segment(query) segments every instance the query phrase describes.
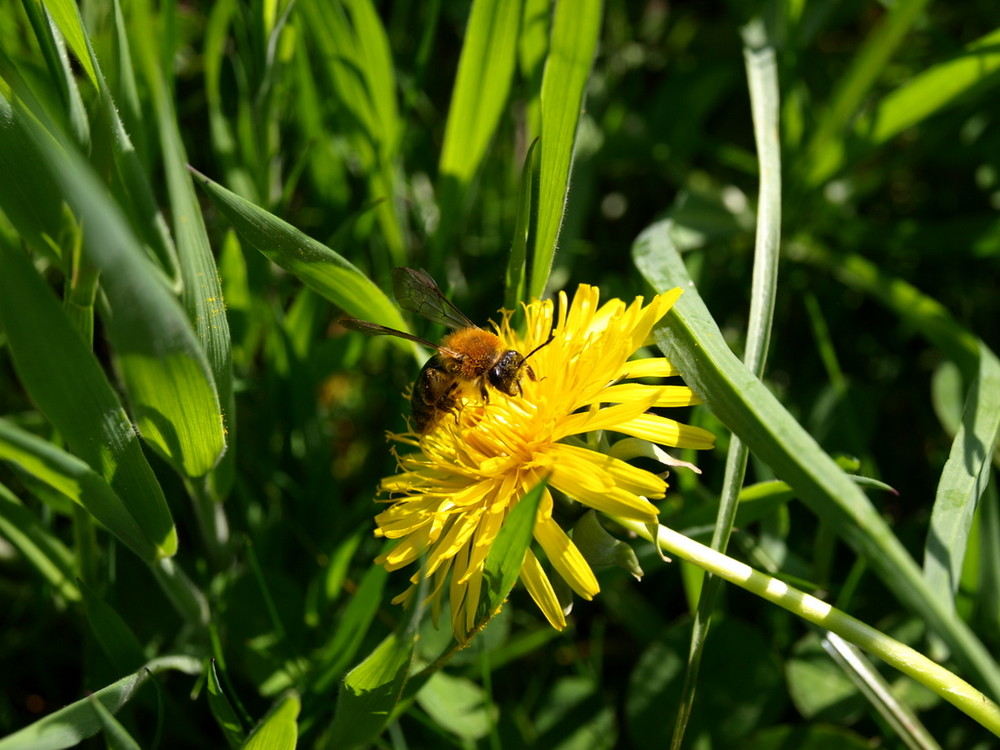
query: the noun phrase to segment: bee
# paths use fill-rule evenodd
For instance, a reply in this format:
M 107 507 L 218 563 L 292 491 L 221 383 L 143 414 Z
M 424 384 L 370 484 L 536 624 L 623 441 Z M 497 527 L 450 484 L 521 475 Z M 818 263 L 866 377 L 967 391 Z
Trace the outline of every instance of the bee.
M 434 349 L 436 353 L 423 366 L 412 389 L 411 412 L 414 427 L 421 435 L 430 432 L 445 414 L 456 410 L 467 387 L 476 388 L 485 403 L 489 398 L 488 386 L 508 396 L 521 395 L 521 377 L 524 372 L 533 382 L 537 377 L 526 361 L 540 349 L 552 341 L 553 336 L 526 355 L 505 347 L 499 336 L 476 325 L 445 297 L 431 276 L 424 271 L 408 268 L 394 268 L 393 273 L 394 294 L 400 306 L 452 330 L 439 345 L 410 334 L 363 320 L 348 318 L 340 321 L 346 328 L 370 335 L 389 335 L 413 341 Z

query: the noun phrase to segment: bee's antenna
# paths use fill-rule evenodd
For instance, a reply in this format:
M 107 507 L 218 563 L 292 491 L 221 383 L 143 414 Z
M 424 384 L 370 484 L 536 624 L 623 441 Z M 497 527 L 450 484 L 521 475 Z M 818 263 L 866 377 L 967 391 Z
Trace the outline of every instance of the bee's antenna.
M 523 366 L 530 357 L 549 344 L 553 341 L 555 336 L 554 332 L 550 332 L 550 335 L 547 340 L 532 350 L 525 356 L 521 360 L 518 366 L 519 367 Z

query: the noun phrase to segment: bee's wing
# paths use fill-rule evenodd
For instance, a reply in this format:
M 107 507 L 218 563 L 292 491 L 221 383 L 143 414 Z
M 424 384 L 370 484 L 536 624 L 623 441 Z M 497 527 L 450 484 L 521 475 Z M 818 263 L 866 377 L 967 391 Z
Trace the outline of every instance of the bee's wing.
M 452 357 L 461 357 L 458 353 L 422 338 L 408 333 L 363 320 L 350 318 L 344 318 L 339 321 L 346 328 L 372 336 L 389 335 L 413 341 Z
M 401 307 L 416 313 L 434 322 L 455 330 L 478 327 L 449 300 L 445 297 L 432 277 L 422 270 L 401 267 L 393 269 L 394 294 Z

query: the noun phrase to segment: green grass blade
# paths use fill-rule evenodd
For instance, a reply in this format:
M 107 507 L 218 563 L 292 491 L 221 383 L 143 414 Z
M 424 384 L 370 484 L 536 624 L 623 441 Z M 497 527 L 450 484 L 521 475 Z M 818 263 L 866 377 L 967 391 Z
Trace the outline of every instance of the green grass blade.
M 975 512 L 992 474 L 992 464 L 1000 435 L 1000 361 L 983 343 L 980 353 L 980 372 L 969 388 L 961 423 L 953 441 L 949 456 L 941 474 L 933 507 L 924 560 L 924 572 L 929 584 L 947 605 L 953 607 Z
M 152 90 L 182 280 L 183 284 L 181 300 L 208 361 L 225 423 L 225 433 L 235 438 L 236 430 L 230 331 L 218 272 L 191 176 L 186 167 L 188 161 L 177 119 L 162 71 L 157 68 L 155 25 L 144 24 L 146 36 L 139 41 L 143 51 L 140 55 L 148 86 Z M 217 500 L 227 495 L 232 484 L 234 473 L 233 454 L 228 452 L 214 468 L 211 484 Z M 213 533 L 206 534 L 207 542 L 219 549 L 226 544 L 225 533 L 216 527 Z
M 638 268 L 657 291 L 679 286 L 686 290 L 657 333 L 657 343 L 680 370 L 686 382 L 721 421 L 748 444 L 750 450 L 796 491 L 801 499 L 859 553 L 863 554 L 885 584 L 914 614 L 923 619 L 948 644 L 955 659 L 995 695 L 1000 695 L 1000 667 L 974 634 L 932 592 L 915 563 L 864 494 L 781 405 L 770 391 L 736 359 L 697 293 L 669 235 L 669 220 L 651 226 L 638 239 L 632 249 Z
M 870 116 L 860 119 L 855 128 L 855 136 L 872 146 L 882 144 L 902 131 L 948 107 L 957 100 L 972 94 L 982 95 L 1000 83 L 1000 76 L 995 75 L 1000 68 L 1000 28 L 964 46 L 962 53 L 949 60 L 932 66 L 907 81 L 881 99 Z
M 102 724 L 91 704 L 92 699 L 99 700 L 112 715 L 133 698 L 136 693 L 149 678 L 150 673 L 145 668 L 85 697 L 0 740 L 0 750 L 57 750 L 72 747 L 101 730 Z
M 301 709 L 301 703 L 297 695 L 290 693 L 283 696 L 271 709 L 250 735 L 242 746 L 244 750 L 294 750 L 297 744 L 298 734 L 297 719 Z
M 560 3 L 556 5 L 550 48 L 544 71 L 541 93 L 541 144 L 538 212 L 529 291 L 529 298 L 540 298 L 544 293 L 555 254 L 568 196 L 569 184 L 578 126 L 582 110 L 586 85 L 594 59 L 602 20 L 602 0 L 581 0 L 575 3 Z
M 4 486 L 0 483 L 0 536 L 16 548 L 22 557 L 66 600 L 75 602 L 81 600 L 81 593 L 75 582 L 77 574 L 73 566 L 74 557 L 70 550 L 41 523 L 36 515 L 23 506 L 19 500 Z M 0 455 L 6 459 L 4 430 L 8 425 L 0 419 Z
M 780 99 L 775 49 L 768 38 L 764 23 L 758 20 L 743 28 L 744 50 L 760 176 L 754 263 L 751 285 L 751 299 L 746 348 L 744 359 L 747 368 L 759 378 L 763 377 L 770 338 L 776 294 L 781 231 L 781 160 L 779 136 Z M 690 653 L 672 743 L 672 748 L 680 748 L 693 705 L 696 685 L 711 619 L 721 581 L 710 575 L 701 591 L 692 631 Z M 738 511 L 740 490 L 743 484 L 750 450 L 739 436 L 733 435 L 729 443 L 719 507 L 710 546 L 721 552 L 726 551 Z
M 141 750 L 140 746 L 108 710 L 101 701 L 92 695 L 88 696 L 90 704 L 96 715 L 103 731 L 107 745 L 112 750 Z
M 414 647 L 414 637 L 393 633 L 386 638 L 368 657 L 346 675 L 337 702 L 336 711 L 332 725 L 320 746 L 331 750 L 355 746 L 369 743 L 382 731 L 388 721 L 405 685 Z
M 245 734 L 238 715 L 224 692 L 222 684 L 219 678 L 215 662 L 213 659 L 208 669 L 207 690 L 209 707 L 213 716 L 223 733 L 230 748 L 239 748 L 243 743 Z
M 441 221 L 434 246 L 438 259 L 443 257 L 468 208 L 469 197 L 474 177 L 479 171 L 506 107 L 515 68 L 521 8 L 521 0 L 475 0 L 472 5 L 451 100 L 440 157 L 438 190 Z
M 56 488 L 83 504 L 129 547 L 147 561 L 176 552 L 176 532 L 160 486 L 143 455 L 130 420 L 103 371 L 23 253 L 0 242 L 0 316 L 21 382 L 43 413 L 62 434 L 71 449 L 97 473 L 93 478 L 54 448 L 37 444 L 21 434 L 5 433 L 10 445 L 20 445 L 21 462 L 31 454 L 53 473 L 42 479 L 49 483 L 67 478 L 80 487 L 75 492 L 70 484 Z
M 927 0 L 901 0 L 890 8 L 879 25 L 868 37 L 854 58 L 849 69 L 839 82 L 824 113 L 817 123 L 814 135 L 808 146 L 806 157 L 802 163 L 805 171 L 805 181 L 808 186 L 820 185 L 841 167 L 844 157 L 844 138 L 851 120 L 857 113 L 865 97 L 878 79 L 890 59 L 927 4 Z
M 522 170 L 517 202 L 517 210 L 515 218 L 514 234 L 507 266 L 504 303 L 505 309 L 516 310 L 519 303 L 527 301 L 526 296 L 527 247 L 530 225 L 533 190 L 534 156 L 538 142 L 537 138 L 528 149 Z
M 350 137 L 353 158 L 358 159 L 360 169 L 367 179 L 369 199 L 378 202 L 375 212 L 393 264 L 404 265 L 406 249 L 406 233 L 400 211 L 397 169 L 398 150 L 402 128 L 395 101 L 397 94 L 389 45 L 384 28 L 368 0 L 352 0 L 345 5 L 321 3 L 302 3 L 297 8 L 305 21 L 306 31 L 318 46 L 332 90 L 342 108 L 335 116 L 342 118 L 343 132 Z
M 90 47 L 77 4 L 69 0 L 43 0 L 45 7 L 60 30 L 90 81 L 96 88 L 98 84 L 98 76 L 93 64 Z
M 298 277 L 309 287 L 353 316 L 405 331 L 406 324 L 395 304 L 359 270 L 342 256 L 296 229 L 276 216 L 240 197 L 195 171 L 196 177 L 222 212 L 245 241 L 278 265 Z
M 149 561 L 155 560 L 158 553 L 157 548 L 123 502 L 107 482 L 80 459 L 61 450 L 50 443 L 22 430 L 5 420 L 0 419 L 0 459 L 15 463 L 32 476 L 86 509 L 124 544 L 143 559 Z M 82 438 L 66 435 L 67 441 L 71 443 Z M 87 391 L 81 389 L 76 392 L 76 398 Z M 52 397 L 45 393 L 44 400 L 49 401 Z M 71 362 L 73 358 L 67 357 L 65 362 Z

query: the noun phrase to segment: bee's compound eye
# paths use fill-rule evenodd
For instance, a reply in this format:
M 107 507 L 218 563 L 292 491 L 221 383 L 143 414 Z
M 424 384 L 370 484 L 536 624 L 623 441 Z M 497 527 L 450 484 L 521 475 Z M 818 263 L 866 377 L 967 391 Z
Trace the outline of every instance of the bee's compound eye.
M 487 378 L 491 386 L 497 390 L 510 396 L 520 395 L 519 379 L 521 366 L 524 358 L 516 350 L 508 350 L 502 356 L 495 366 L 488 371 Z

